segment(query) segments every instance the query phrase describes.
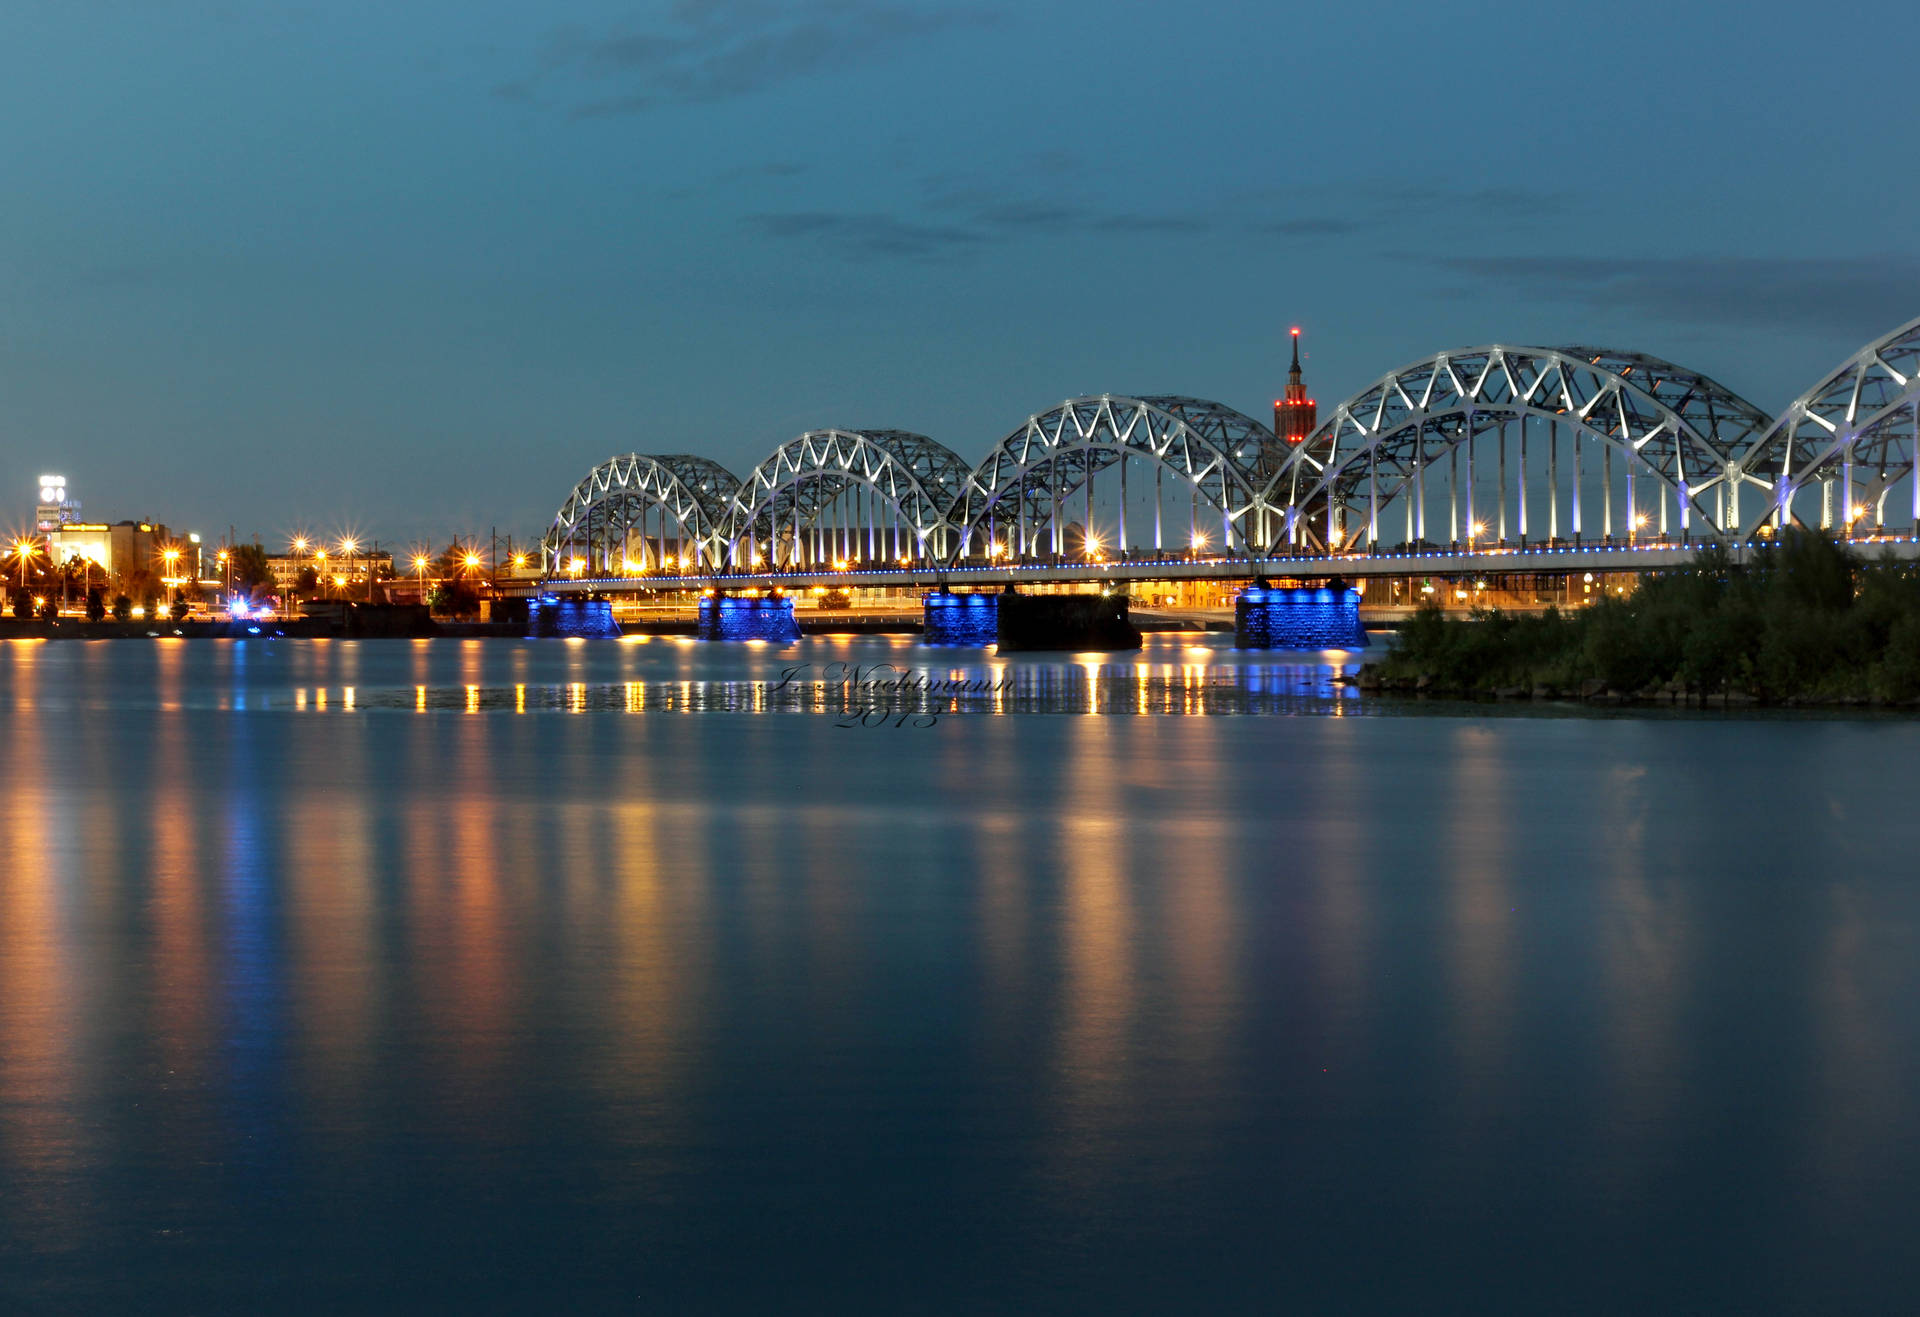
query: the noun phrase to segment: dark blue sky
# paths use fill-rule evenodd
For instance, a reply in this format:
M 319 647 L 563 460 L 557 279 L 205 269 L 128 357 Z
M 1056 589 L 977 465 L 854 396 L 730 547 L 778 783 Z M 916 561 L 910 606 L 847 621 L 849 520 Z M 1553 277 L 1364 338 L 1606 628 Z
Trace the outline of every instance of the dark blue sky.
M 585 468 L 614 451 L 704 452 L 743 472 L 785 437 L 828 424 L 919 429 L 973 460 L 1029 413 L 1085 392 L 1189 392 L 1260 414 L 1283 382 L 1285 327 L 1307 327 L 1309 381 L 1324 410 L 1386 370 L 1442 347 L 1492 341 L 1600 343 L 1673 357 L 1775 409 L 1864 341 L 1920 312 L 1911 77 L 1920 17 L 1910 0 L 1814 12 L 1800 4 L 1198 4 L 711 0 L 656 4 L 359 1 L 10 0 L 0 18 L 0 526 L 26 521 L 40 469 L 63 471 L 90 514 L 282 539 L 294 527 L 407 541 L 459 532 L 537 532 Z

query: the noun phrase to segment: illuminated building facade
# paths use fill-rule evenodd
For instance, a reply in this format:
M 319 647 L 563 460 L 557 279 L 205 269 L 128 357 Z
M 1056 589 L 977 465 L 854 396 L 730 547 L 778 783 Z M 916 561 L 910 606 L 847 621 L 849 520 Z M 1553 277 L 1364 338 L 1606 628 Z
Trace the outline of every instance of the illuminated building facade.
M 267 561 L 274 580 L 276 593 L 284 594 L 293 589 L 300 573 L 312 567 L 325 586 L 343 590 L 358 586 L 363 592 L 367 585 L 370 570 L 376 580 L 388 580 L 394 576 L 393 554 L 387 551 L 358 551 L 351 555 L 335 550 L 323 558 L 316 558 L 312 552 L 268 556 Z
M 46 532 L 47 549 L 52 565 L 58 567 L 84 558 L 124 587 L 134 572 L 143 569 L 158 577 L 166 573 L 162 556 L 167 548 L 178 547 L 183 553 L 178 566 L 183 575 L 197 570 L 198 544 L 176 543 L 166 526 L 147 522 L 89 523 L 70 521 Z
M 1292 360 L 1284 397 L 1274 403 L 1274 433 L 1289 445 L 1297 445 L 1305 441 L 1314 431 L 1317 421 L 1317 403 L 1306 394 L 1298 350 L 1300 331 L 1297 327 L 1292 330 Z

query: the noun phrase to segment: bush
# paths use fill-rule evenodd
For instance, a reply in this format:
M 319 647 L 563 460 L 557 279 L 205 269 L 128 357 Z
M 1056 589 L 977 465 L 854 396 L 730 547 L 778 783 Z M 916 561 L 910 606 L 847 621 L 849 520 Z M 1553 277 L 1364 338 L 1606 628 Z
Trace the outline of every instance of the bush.
M 13 591 L 11 599 L 11 612 L 16 619 L 25 620 L 30 619 L 33 615 L 33 604 L 32 597 L 25 589 Z
M 112 601 L 112 615 L 116 621 L 124 622 L 130 620 L 133 606 L 133 600 L 126 594 L 117 594 Z
M 437 584 L 429 594 L 427 601 L 432 612 L 444 616 L 463 618 L 474 616 L 479 612 L 479 595 L 473 588 L 457 578 L 450 578 Z
M 1897 702 L 1904 702 L 1920 699 L 1920 611 L 1902 617 L 1892 626 L 1886 647 L 1870 678 L 1870 689 L 1876 698 Z
M 1754 684 L 1754 665 L 1764 631 L 1763 616 L 1743 602 L 1729 604 L 1702 617 L 1684 640 L 1679 676 L 1690 691 L 1718 694 L 1733 687 L 1751 691 Z
M 1791 529 L 1750 568 L 1736 567 L 1723 549 L 1704 550 L 1687 569 L 1647 576 L 1631 597 L 1608 597 L 1571 616 L 1515 617 L 1476 611 L 1470 620 L 1451 620 L 1436 606 L 1423 606 L 1403 628 L 1397 644 L 1379 666 L 1387 678 L 1427 677 L 1441 689 L 1475 693 L 1503 686 L 1537 684 L 1565 687 L 1596 677 L 1618 691 L 1634 693 L 1677 681 L 1699 694 L 1742 688 L 1764 699 L 1920 699 L 1920 568 L 1886 559 L 1870 566 L 1816 533 Z
M 90 622 L 98 622 L 104 620 L 108 611 L 101 590 L 93 589 L 87 592 L 85 604 L 85 615 Z

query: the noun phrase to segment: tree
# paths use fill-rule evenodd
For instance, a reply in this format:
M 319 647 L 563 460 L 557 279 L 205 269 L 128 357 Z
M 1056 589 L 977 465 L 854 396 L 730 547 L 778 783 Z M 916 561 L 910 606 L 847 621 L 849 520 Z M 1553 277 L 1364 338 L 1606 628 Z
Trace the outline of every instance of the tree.
M 90 622 L 101 622 L 106 617 L 107 611 L 101 588 L 95 587 L 87 591 L 85 603 L 85 615 Z
M 31 594 L 23 589 L 16 589 L 12 594 L 12 612 L 15 619 L 26 620 L 33 616 L 33 600 Z
M 304 566 L 297 572 L 294 583 L 294 590 L 299 596 L 312 597 L 318 593 L 320 581 L 318 573 L 313 566 Z
M 135 566 L 124 575 L 123 584 L 126 594 L 138 601 L 152 614 L 158 589 L 158 579 L 151 570 L 143 566 Z
M 133 602 L 129 595 L 122 593 L 115 596 L 112 603 L 112 614 L 115 620 L 122 622 L 128 621 L 131 617 Z
M 272 587 L 274 579 L 267 553 L 261 545 L 252 543 L 234 545 L 229 552 L 229 570 L 232 584 L 236 591 L 252 597 L 263 586 Z
M 429 593 L 427 602 L 431 610 L 436 613 L 457 618 L 470 617 L 479 612 L 479 595 L 471 586 L 456 576 L 439 582 Z
M 41 605 L 39 614 L 42 620 L 51 622 L 57 620 L 58 612 L 57 601 L 49 594 Z

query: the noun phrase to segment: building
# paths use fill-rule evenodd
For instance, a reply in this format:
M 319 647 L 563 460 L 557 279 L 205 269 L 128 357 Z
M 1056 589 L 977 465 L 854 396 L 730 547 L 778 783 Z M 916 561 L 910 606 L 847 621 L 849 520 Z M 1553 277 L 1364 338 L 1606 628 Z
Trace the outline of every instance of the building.
M 147 522 L 89 523 L 68 520 L 45 532 L 50 563 L 55 569 L 82 558 L 111 578 L 116 588 L 127 589 L 135 572 L 144 569 L 158 581 L 163 577 L 196 577 L 200 568 L 200 549 L 197 536 L 178 541 L 164 525 Z M 172 548 L 180 552 L 170 568 L 165 553 Z
M 275 582 L 275 592 L 283 597 L 293 590 L 302 571 L 312 568 L 327 588 L 364 595 L 368 585 L 370 569 L 378 581 L 393 577 L 393 554 L 385 551 L 359 552 L 349 555 L 321 550 L 294 554 L 269 555 L 267 561 Z
M 1314 431 L 1317 421 L 1317 403 L 1306 394 L 1298 350 L 1300 331 L 1297 327 L 1292 330 L 1292 361 L 1284 397 L 1274 403 L 1274 433 L 1289 445 L 1297 445 L 1305 441 Z

